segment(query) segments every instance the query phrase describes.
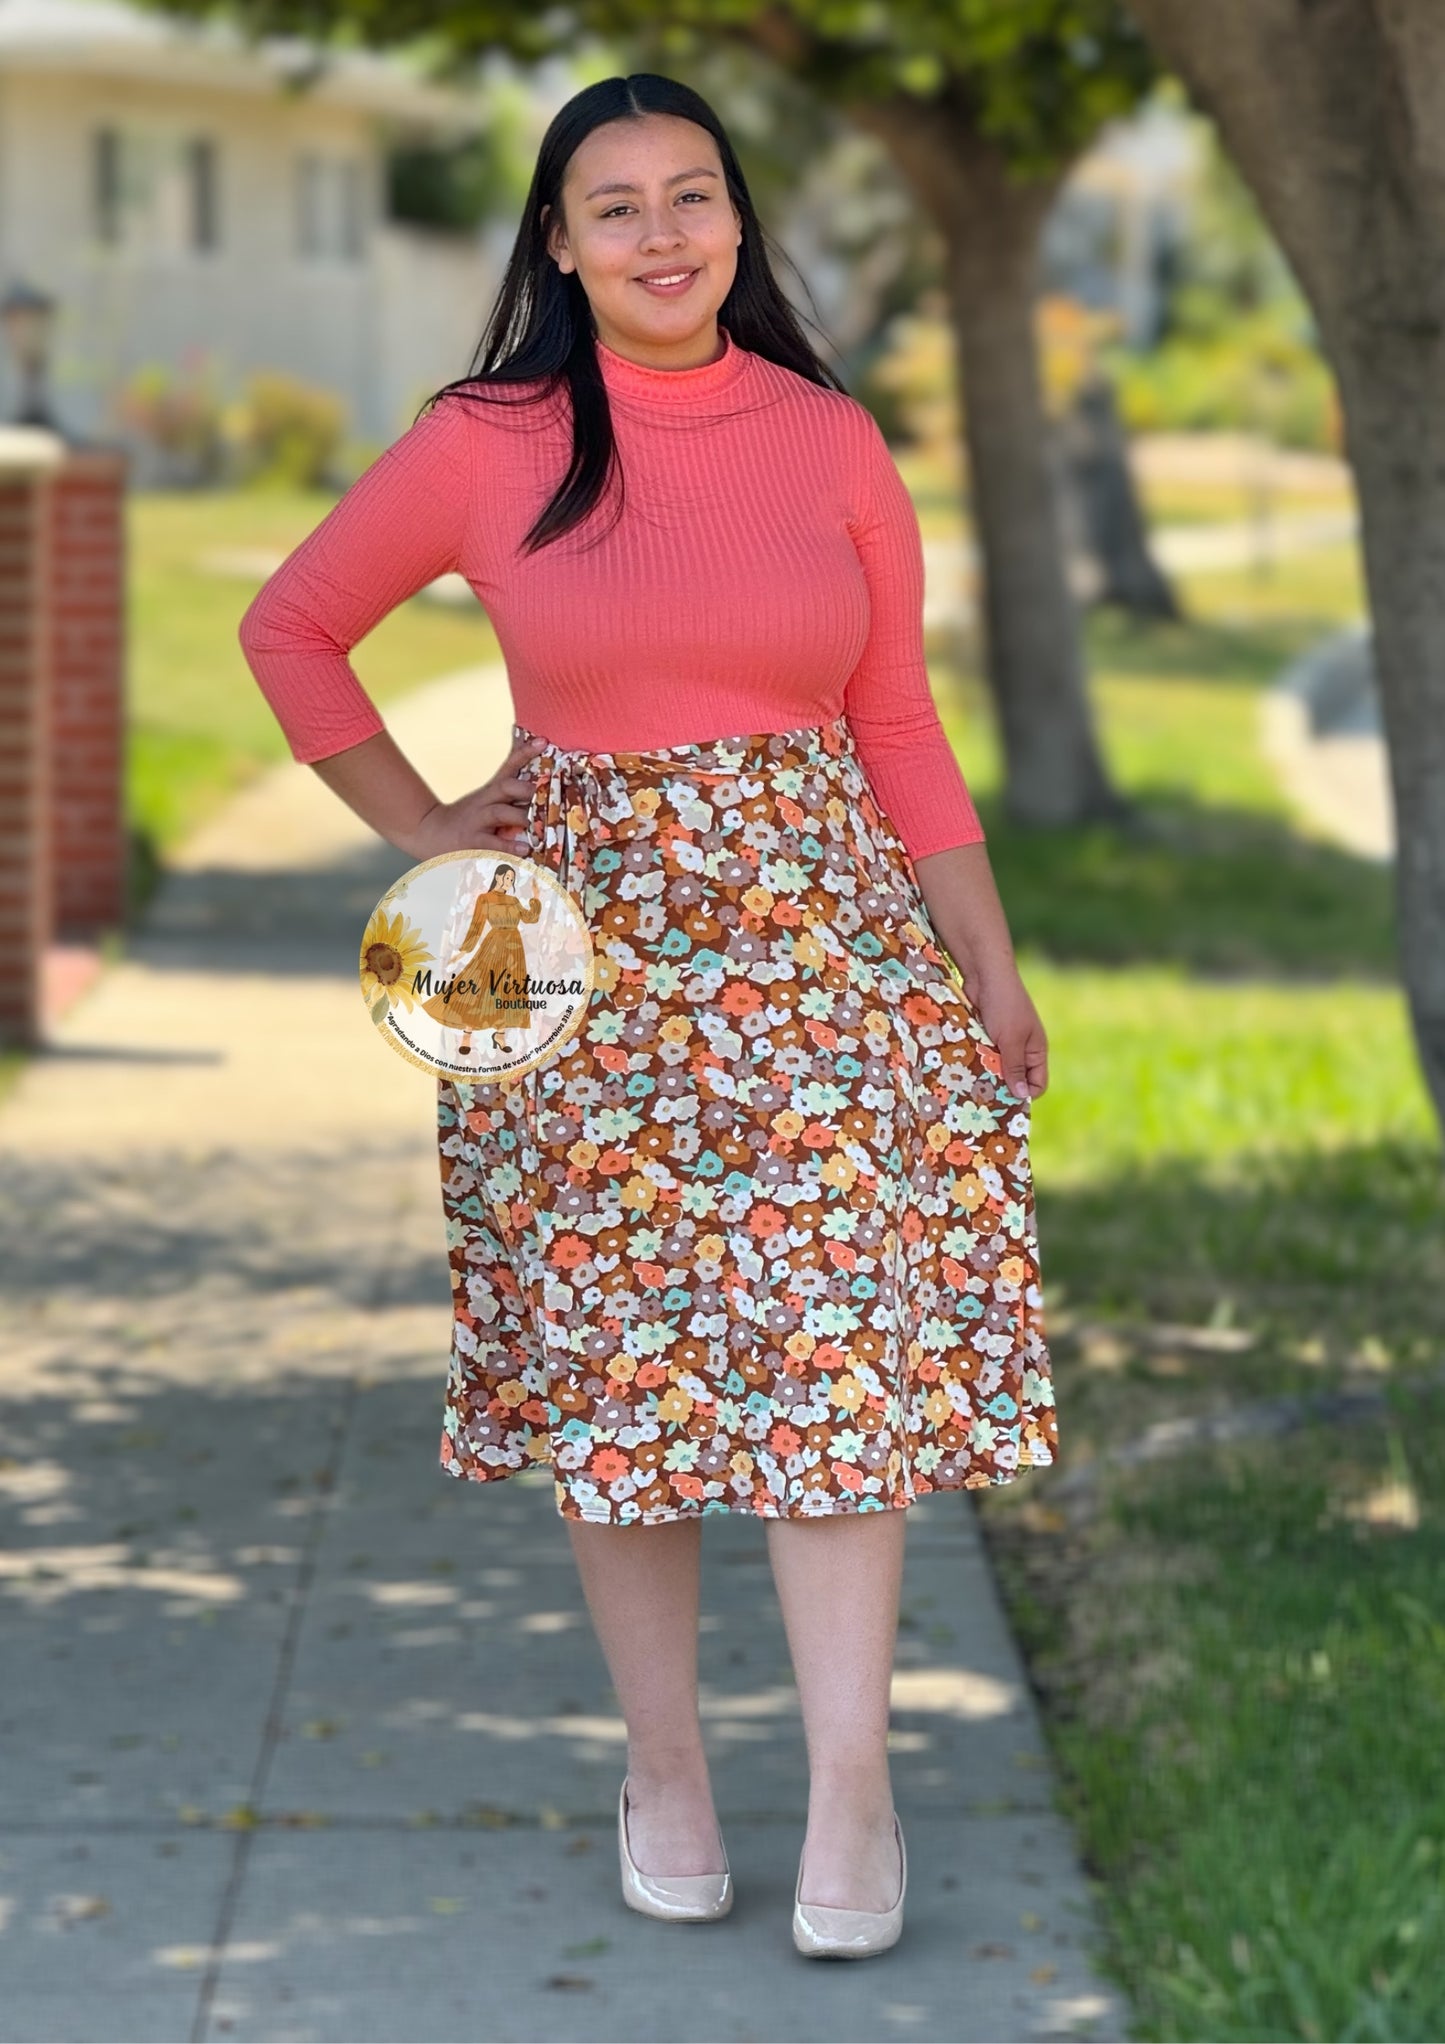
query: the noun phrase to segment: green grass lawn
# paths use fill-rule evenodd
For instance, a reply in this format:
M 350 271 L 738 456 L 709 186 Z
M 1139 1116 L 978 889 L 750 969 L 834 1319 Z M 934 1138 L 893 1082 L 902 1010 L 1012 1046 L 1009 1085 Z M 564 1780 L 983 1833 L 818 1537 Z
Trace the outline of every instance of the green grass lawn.
M 321 521 L 336 499 L 319 492 L 134 493 L 128 507 L 130 631 L 128 801 L 141 866 L 148 871 L 229 794 L 264 767 L 291 757 L 283 736 L 243 657 L 235 636 L 241 617 L 262 579 L 216 573 L 207 557 L 229 551 L 290 551 Z M 501 656 L 483 609 L 457 609 L 415 599 L 387 618 L 353 653 L 353 666 L 380 705 L 443 673 Z
M 1041 1699 L 1066 1801 L 1099 1889 L 1114 1970 L 1148 2039 L 1420 2039 L 1445 2036 L 1445 1792 L 1438 1760 L 1445 1734 L 1445 1211 L 1439 1150 L 1396 981 L 1390 875 L 1330 846 L 1292 819 L 1255 742 L 1260 690 L 1289 657 L 1360 604 L 1353 556 L 1328 553 L 1285 562 L 1274 576 L 1200 575 L 1184 585 L 1192 621 L 1181 628 L 1091 624 L 1095 695 L 1111 768 L 1140 810 L 1133 829 L 1021 834 L 999 813 L 996 756 L 978 680 L 934 662 L 944 713 L 982 812 L 1025 976 L 1051 1033 L 1052 1087 L 1033 1110 L 1042 1270 L 1061 1421 L 1061 1467 L 979 1495 L 987 1539 Z M 1051 1492 L 1052 1482 L 1160 1423 L 1359 1382 L 1380 1388 L 1378 1413 L 1186 1452 L 1127 1471 L 1099 1464 L 1082 1496 Z

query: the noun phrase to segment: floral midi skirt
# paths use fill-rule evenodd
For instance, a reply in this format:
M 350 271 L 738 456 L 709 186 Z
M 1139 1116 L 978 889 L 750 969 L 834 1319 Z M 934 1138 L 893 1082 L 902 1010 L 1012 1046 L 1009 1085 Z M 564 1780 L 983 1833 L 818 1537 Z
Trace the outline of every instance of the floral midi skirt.
M 913 863 L 871 788 L 845 716 L 829 724 L 634 752 L 591 753 L 548 744 L 529 764 L 528 855 L 551 869 L 584 910 L 597 969 L 580 1028 L 528 1073 L 491 1083 L 438 1077 L 438 1134 L 454 1318 L 440 1457 L 445 1472 L 483 1482 L 549 1464 L 562 1517 L 609 1524 L 661 1522 L 732 1510 L 785 1519 L 905 1507 L 929 1492 L 998 1484 L 1054 1459 L 1058 1436 L 1042 1306 L 1029 1149 L 1030 1105 L 1005 1087 L 999 1054 L 932 927 Z

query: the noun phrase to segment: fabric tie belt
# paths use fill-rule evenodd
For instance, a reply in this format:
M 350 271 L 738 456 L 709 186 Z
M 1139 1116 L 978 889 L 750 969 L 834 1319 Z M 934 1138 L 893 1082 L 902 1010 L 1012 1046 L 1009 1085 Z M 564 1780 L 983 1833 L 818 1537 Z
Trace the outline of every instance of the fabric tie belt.
M 534 781 L 528 824 L 533 856 L 553 869 L 560 883 L 584 908 L 594 834 L 587 826 L 595 818 L 614 828 L 632 815 L 631 788 L 647 782 L 724 780 L 784 768 L 826 767 L 856 753 L 853 735 L 845 716 L 828 723 L 785 731 L 738 734 L 654 749 L 597 751 L 562 746 L 514 721 L 513 745 L 540 742 L 543 749 L 522 767 L 520 777 Z

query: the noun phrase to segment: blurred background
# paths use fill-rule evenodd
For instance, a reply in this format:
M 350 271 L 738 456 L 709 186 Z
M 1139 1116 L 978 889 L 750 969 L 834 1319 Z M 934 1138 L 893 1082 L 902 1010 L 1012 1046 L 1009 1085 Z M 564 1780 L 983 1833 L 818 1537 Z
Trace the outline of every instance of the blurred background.
M 645 67 L 685 78 L 711 98 L 738 147 L 785 288 L 821 350 L 882 424 L 918 509 L 927 560 L 927 650 L 939 709 L 979 805 L 1024 974 L 1051 1034 L 1052 1088 L 1033 1113 L 1044 1281 L 1065 1445 L 1063 1467 L 976 1500 L 1107 1937 L 1106 1971 L 1128 1996 L 1140 2037 L 1426 2038 L 1445 2031 L 1445 1915 L 1442 1226 L 1439 1131 L 1402 987 L 1395 804 L 1336 353 L 1223 137 L 1131 15 L 1106 7 L 964 6 L 841 30 L 813 8 L 694 9 L 685 28 L 640 8 L 515 22 L 502 10 L 379 8 L 142 6 L 114 0 L 0 0 L 0 478 L 16 503 L 47 426 L 116 493 L 75 514 L 112 565 L 116 601 L 74 656 L 121 707 L 98 772 L 117 788 L 111 909 L 28 923 L 36 973 L 0 1064 L 0 1123 L 25 1133 L 54 1067 L 90 1104 L 27 1154 L 74 1240 L 70 1184 L 90 1115 L 148 1076 L 141 1060 L 82 1065 L 158 902 L 245 922 L 246 942 L 285 953 L 302 869 L 325 875 L 327 822 L 286 839 L 290 893 L 233 853 L 285 814 L 302 779 L 240 655 L 235 627 L 254 590 L 443 383 L 466 373 L 500 278 L 543 128 L 589 79 Z M 354 654 L 358 674 L 399 731 L 487 691 L 495 732 L 506 700 L 486 614 L 449 579 L 394 612 Z M 16 1282 L 16 1410 L 37 1433 L 0 1466 L 33 1533 L 37 1468 L 67 1461 L 46 1432 L 57 1341 L 42 1286 Z M 445 1281 L 438 1275 L 417 1375 L 438 1392 Z M 98 1319 L 90 1360 L 124 1352 L 135 1300 Z M 330 1041 L 364 1035 L 341 965 Z M 414 1151 L 427 1150 L 426 1102 L 403 1080 Z M 197 949 L 186 985 L 203 1011 L 213 969 Z M 233 1070 L 226 1131 L 253 1112 Z M 968 85 L 911 119 L 906 96 Z M 178 1149 L 221 1133 L 204 1107 Z M 173 1264 L 152 1297 L 194 1281 Z

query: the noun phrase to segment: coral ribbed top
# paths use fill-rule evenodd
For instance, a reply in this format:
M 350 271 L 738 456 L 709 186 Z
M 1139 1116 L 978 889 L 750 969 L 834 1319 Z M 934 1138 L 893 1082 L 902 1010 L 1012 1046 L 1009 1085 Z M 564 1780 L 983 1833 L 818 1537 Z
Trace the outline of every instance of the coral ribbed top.
M 567 469 L 571 445 L 565 386 L 550 402 L 515 407 L 446 395 L 371 466 L 269 579 L 241 620 L 240 645 L 299 762 L 311 763 L 352 747 L 385 728 L 347 654 L 392 609 L 446 571 L 460 572 L 489 614 L 507 663 L 515 717 L 525 728 L 566 748 L 626 752 L 819 725 L 846 713 L 873 791 L 914 859 L 985 836 L 932 699 L 922 644 L 923 558 L 917 514 L 874 418 L 860 403 L 739 346 L 722 327 L 723 353 L 704 365 L 672 371 L 640 365 L 594 340 L 611 410 L 625 493 L 620 519 L 609 489 L 583 525 L 531 555 L 517 545 Z

